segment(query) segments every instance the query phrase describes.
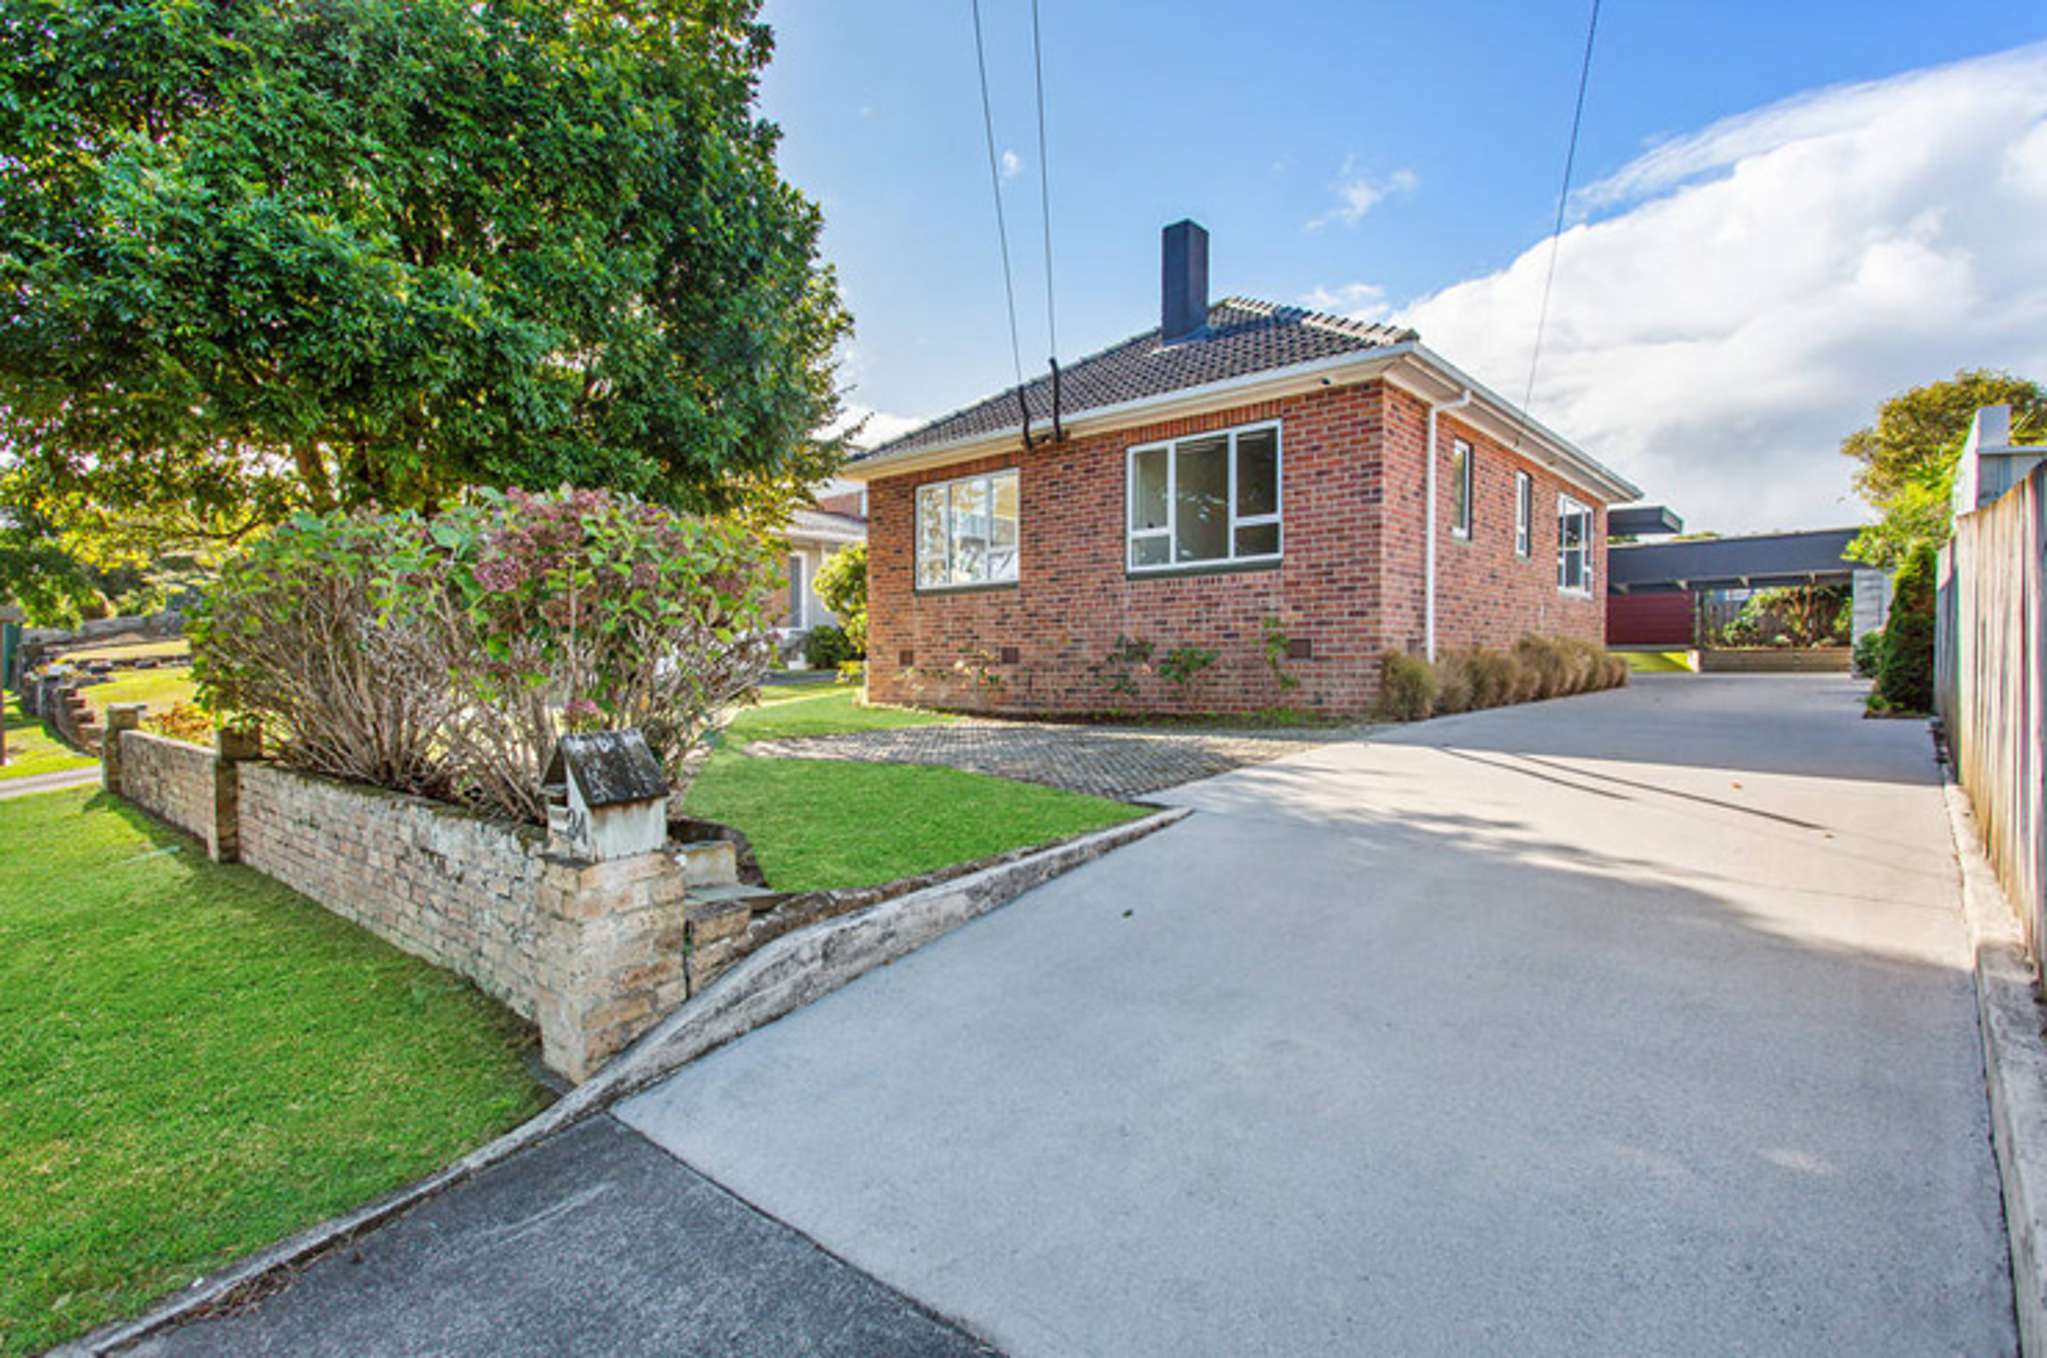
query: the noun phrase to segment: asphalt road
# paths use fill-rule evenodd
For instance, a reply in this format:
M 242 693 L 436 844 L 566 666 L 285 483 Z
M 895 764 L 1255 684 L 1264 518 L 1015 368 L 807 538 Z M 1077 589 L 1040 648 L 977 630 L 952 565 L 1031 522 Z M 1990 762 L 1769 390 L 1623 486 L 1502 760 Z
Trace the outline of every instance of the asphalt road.
M 1949 834 L 1924 725 L 1859 720 L 1859 686 L 1837 677 L 1657 678 L 1618 692 L 1449 719 L 1240 771 L 1166 795 L 1201 813 L 1064 878 L 696 1064 L 618 1110 L 621 1120 L 835 1254 L 1015 1354 L 2010 1354 L 2015 1346 L 2005 1244 Z

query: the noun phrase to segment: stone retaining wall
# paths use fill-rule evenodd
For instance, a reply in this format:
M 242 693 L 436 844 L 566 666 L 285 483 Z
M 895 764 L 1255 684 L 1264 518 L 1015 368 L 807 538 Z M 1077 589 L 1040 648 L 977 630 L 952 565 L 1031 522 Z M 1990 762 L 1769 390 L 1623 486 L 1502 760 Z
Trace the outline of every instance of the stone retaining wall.
M 107 788 L 204 839 L 216 861 L 241 861 L 395 945 L 466 977 L 540 1030 L 544 1061 L 578 1083 L 687 997 L 684 870 L 664 849 L 592 863 L 559 856 L 539 829 L 496 821 L 436 802 L 342 782 L 258 761 L 253 740 L 224 731 L 214 752 L 138 732 L 140 705 L 117 705 L 108 712 L 116 738 L 103 768 Z
M 119 781 L 124 794 L 159 817 L 204 840 L 212 833 L 216 822 L 215 753 L 203 747 L 134 730 L 119 731 Z

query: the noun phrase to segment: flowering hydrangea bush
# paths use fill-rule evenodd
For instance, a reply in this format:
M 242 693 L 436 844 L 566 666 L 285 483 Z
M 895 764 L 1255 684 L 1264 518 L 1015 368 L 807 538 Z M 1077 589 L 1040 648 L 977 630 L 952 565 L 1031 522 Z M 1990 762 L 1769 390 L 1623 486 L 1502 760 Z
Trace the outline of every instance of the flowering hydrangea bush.
M 201 696 L 212 709 L 260 719 L 275 736 L 280 757 L 299 766 L 538 820 L 545 814 L 538 780 L 562 731 L 640 728 L 678 786 L 721 711 L 757 684 L 773 655 L 764 612 L 771 575 L 768 544 L 735 523 L 691 518 L 609 493 L 565 489 L 551 494 L 481 491 L 427 519 L 413 514 L 300 516 L 229 565 L 190 630 Z

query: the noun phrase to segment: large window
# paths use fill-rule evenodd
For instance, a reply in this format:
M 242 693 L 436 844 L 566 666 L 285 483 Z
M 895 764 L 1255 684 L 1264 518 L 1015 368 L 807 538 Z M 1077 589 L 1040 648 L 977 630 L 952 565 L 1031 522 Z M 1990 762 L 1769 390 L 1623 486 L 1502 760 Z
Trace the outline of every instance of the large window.
M 1532 554 L 1532 478 L 1526 471 L 1515 471 L 1515 550 L 1518 557 L 1527 558 Z
M 1279 559 L 1282 552 L 1280 426 L 1275 422 L 1130 448 L 1128 455 L 1127 565 L 1134 572 Z
M 1564 591 L 1589 594 L 1592 590 L 1591 544 L 1593 530 L 1592 512 L 1589 507 L 1567 496 L 1558 496 L 1558 588 Z
M 1018 577 L 1019 507 L 1019 474 L 1012 469 L 918 487 L 916 495 L 916 580 L 919 589 L 940 589 L 1015 582 Z
M 1451 531 L 1458 538 L 1469 539 L 1472 533 L 1474 460 L 1472 446 L 1459 438 L 1453 442 L 1451 475 L 1453 484 L 1454 501 Z

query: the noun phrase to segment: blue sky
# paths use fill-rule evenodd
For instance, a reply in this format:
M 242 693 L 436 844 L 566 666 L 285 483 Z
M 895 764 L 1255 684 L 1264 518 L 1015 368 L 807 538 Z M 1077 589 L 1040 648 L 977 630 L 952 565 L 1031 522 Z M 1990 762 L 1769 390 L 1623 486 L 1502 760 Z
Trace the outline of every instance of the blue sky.
M 2012 3 L 1915 6 L 1618 3 L 1603 11 L 1567 234 L 1534 410 L 1703 526 L 1735 531 L 1860 518 L 1834 445 L 1888 390 L 1975 363 L 2045 366 L 2033 285 L 1983 273 L 2006 254 L 1981 215 L 2023 209 L 2047 183 L 2047 155 L 2047 47 L 2047 9 Z M 1158 228 L 1190 215 L 1212 231 L 1212 289 L 1408 320 L 1449 357 L 1517 395 L 1525 378 L 1544 239 L 1551 223 L 1587 9 L 1579 4 L 1093 4 L 1042 0 L 1060 355 L 1071 359 L 1155 322 Z M 878 433 L 977 399 L 1012 380 L 968 4 L 963 0 L 768 0 L 778 51 L 763 88 L 764 111 L 784 127 L 784 173 L 825 206 L 826 246 L 858 324 L 844 373 Z M 1028 0 L 983 0 L 998 150 L 1014 153 L 1004 185 L 1027 371 L 1047 354 Z M 1940 344 L 1860 350 L 1858 336 L 1928 312 L 1929 297 L 1966 314 Z M 1972 156 L 2001 188 L 1995 202 L 1970 199 L 1942 169 Z M 1724 417 L 1704 421 L 1681 373 L 1743 396 L 1710 398 Z M 1746 250 L 1769 285 L 1745 308 L 1736 257 Z M 1687 261 L 1709 252 L 1721 263 L 1711 297 L 1703 292 Z M 1656 408 L 1620 410 L 1619 388 L 1643 393 Z M 1818 317 L 1840 317 L 1841 334 L 1808 334 Z

